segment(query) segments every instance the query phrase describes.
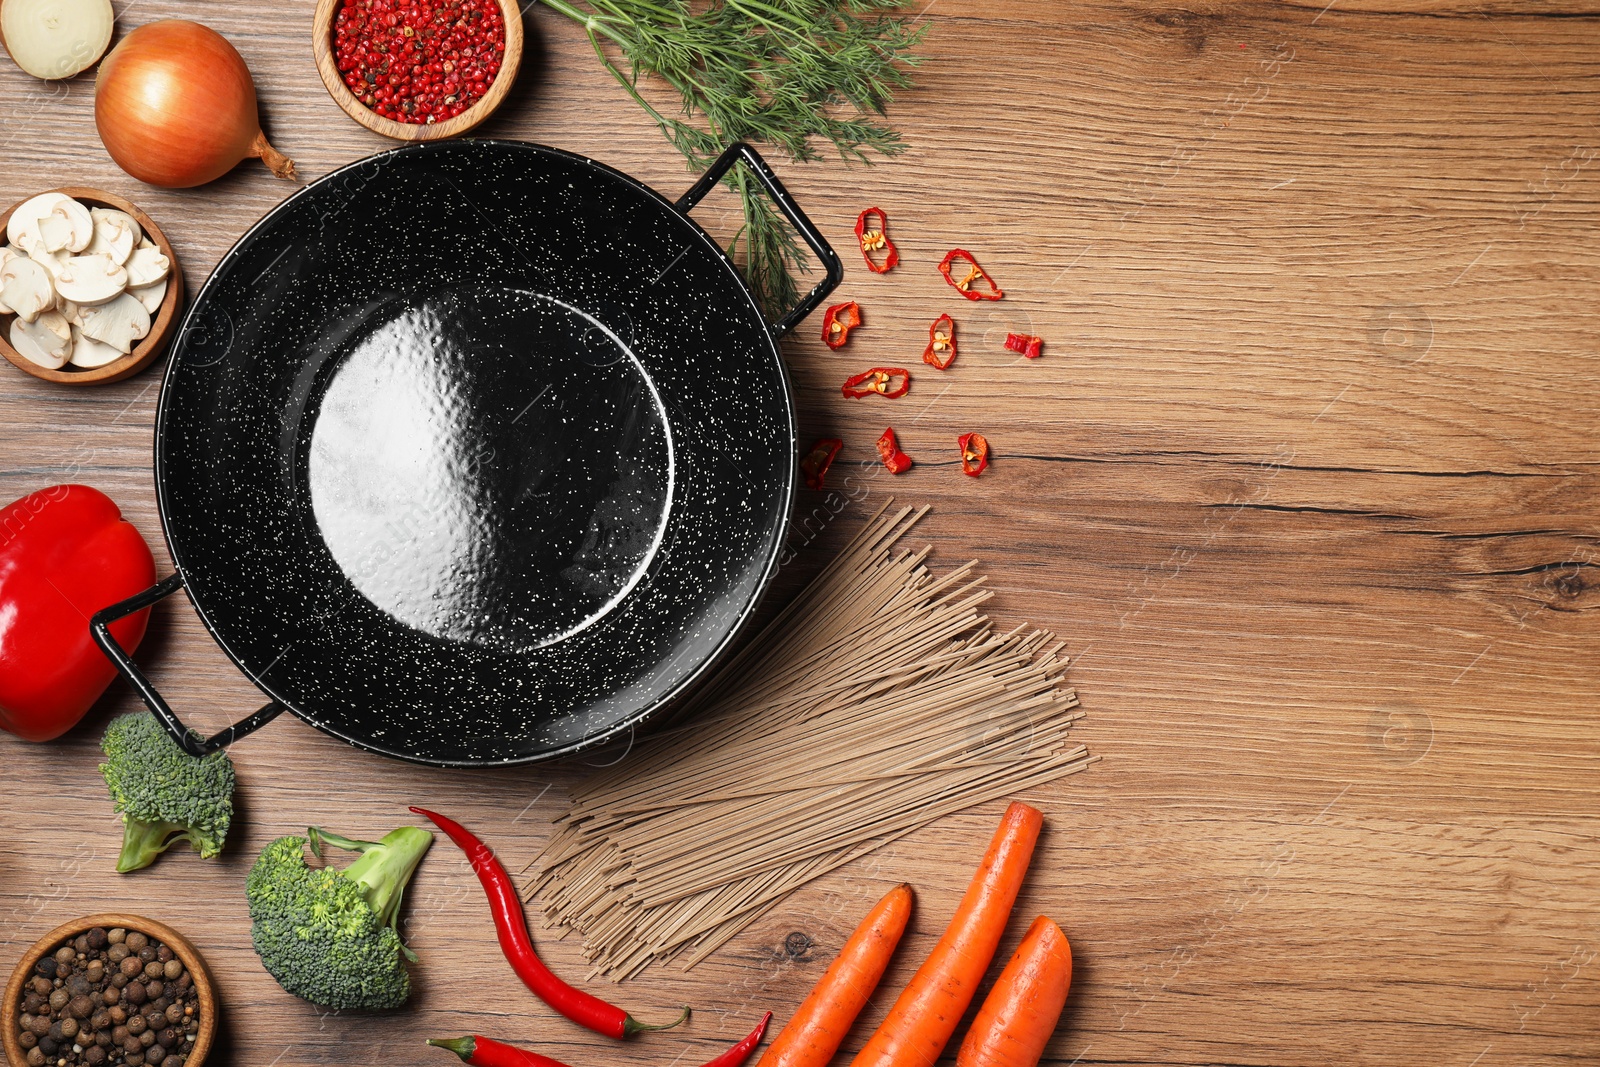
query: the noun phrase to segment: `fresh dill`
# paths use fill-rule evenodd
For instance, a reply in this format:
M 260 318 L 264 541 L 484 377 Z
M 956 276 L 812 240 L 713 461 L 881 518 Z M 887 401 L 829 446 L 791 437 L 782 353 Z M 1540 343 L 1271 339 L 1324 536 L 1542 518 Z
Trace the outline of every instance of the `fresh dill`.
M 896 13 L 903 0 L 541 0 L 544 4 L 582 24 L 599 58 L 697 172 L 704 170 L 733 141 L 776 147 L 797 162 L 816 160 L 819 146 L 831 143 L 843 159 L 871 163 L 870 153 L 893 155 L 906 148 L 898 134 L 881 120 L 895 91 L 909 86 L 918 57 L 912 51 L 927 29 Z M 809 270 L 807 250 L 744 168 L 735 168 L 725 180 L 742 200 L 744 220 L 729 246 L 766 315 L 777 319 L 798 301 L 796 273 Z M 640 75 L 657 76 L 680 93 L 681 112 L 666 115 L 639 92 Z

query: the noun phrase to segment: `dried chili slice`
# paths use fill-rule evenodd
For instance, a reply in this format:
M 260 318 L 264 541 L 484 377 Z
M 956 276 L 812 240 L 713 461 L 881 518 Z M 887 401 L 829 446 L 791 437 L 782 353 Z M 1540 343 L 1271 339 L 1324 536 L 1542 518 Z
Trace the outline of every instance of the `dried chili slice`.
M 849 378 L 842 386 L 842 395 L 852 398 L 861 398 L 873 395 L 880 395 L 888 399 L 894 399 L 905 395 L 909 389 L 911 377 L 909 371 L 903 368 L 875 367 Z
M 841 348 L 847 343 L 850 331 L 862 323 L 859 304 L 853 300 L 828 307 L 823 317 L 822 338 L 829 347 L 835 349 Z
M 1041 357 L 1043 340 L 1036 336 L 1017 333 L 1008 333 L 1005 342 L 1004 348 L 1018 353 L 1029 359 L 1035 359 Z
M 929 329 L 929 342 L 923 354 L 923 361 L 939 370 L 947 369 L 955 359 L 957 352 L 955 328 L 955 321 L 947 314 L 942 314 L 932 324 Z
M 963 472 L 968 476 L 977 477 L 987 468 L 989 460 L 989 446 L 985 436 L 975 433 L 967 433 L 958 438 Z
M 958 248 L 948 252 L 937 267 L 947 282 L 969 300 L 1000 300 L 1005 294 L 981 267 L 970 253 Z M 955 277 L 952 272 L 952 265 L 958 262 L 964 263 L 964 271 L 961 277 Z M 987 282 L 988 290 L 973 289 L 974 283 L 980 281 Z
M 855 225 L 855 233 L 861 248 L 863 257 L 869 269 L 878 274 L 887 273 L 897 265 L 899 257 L 895 244 L 887 237 L 887 215 L 878 207 L 870 207 L 860 213 Z M 885 254 L 881 264 L 874 261 L 871 253 L 881 251 Z M 873 227 L 869 221 L 875 215 L 877 219 L 877 225 Z
M 807 488 L 820 491 L 824 488 L 826 475 L 842 447 L 843 442 L 839 439 L 825 438 L 817 441 L 807 455 L 801 459 L 800 466 Z
M 892 427 L 888 427 L 877 441 L 877 447 L 884 464 L 891 474 L 900 474 L 914 466 L 912 459 L 900 449 L 895 432 Z

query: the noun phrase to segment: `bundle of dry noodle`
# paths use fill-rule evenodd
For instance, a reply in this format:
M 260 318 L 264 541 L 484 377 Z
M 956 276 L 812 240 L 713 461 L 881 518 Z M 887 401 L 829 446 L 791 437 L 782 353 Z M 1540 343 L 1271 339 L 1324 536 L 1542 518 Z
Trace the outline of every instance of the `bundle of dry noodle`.
M 897 542 L 927 510 L 880 513 L 804 591 L 695 698 L 684 725 L 653 740 L 581 787 L 541 857 L 527 897 L 538 896 L 550 921 L 584 936 L 593 971 L 621 981 L 654 962 L 679 958 L 686 969 L 704 959 L 796 887 L 942 817 L 1081 770 L 1093 759 L 1066 739 L 1079 701 L 1065 683 L 1066 660 L 1048 633 L 1021 628 L 998 634 L 978 610 L 988 596 L 970 563 L 939 579 Z

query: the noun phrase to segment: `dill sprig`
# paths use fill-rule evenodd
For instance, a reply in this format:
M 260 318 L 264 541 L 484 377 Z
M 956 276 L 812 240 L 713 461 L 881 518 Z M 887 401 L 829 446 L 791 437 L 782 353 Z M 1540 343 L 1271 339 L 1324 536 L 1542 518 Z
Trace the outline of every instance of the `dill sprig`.
M 831 143 L 844 160 L 870 163 L 870 153 L 893 155 L 906 148 L 896 131 L 880 121 L 896 90 L 907 87 L 918 58 L 912 52 L 927 28 L 895 13 L 902 0 L 617 0 L 541 0 L 547 6 L 581 23 L 601 61 L 699 173 L 730 143 L 741 140 L 776 147 L 799 163 L 819 158 L 818 144 Z M 745 221 L 730 242 L 729 253 L 740 263 L 762 309 L 776 319 L 798 301 L 795 272 L 809 270 L 808 254 L 798 238 L 747 172 L 735 167 L 725 181 L 741 198 Z M 681 113 L 665 115 L 639 92 L 640 75 L 657 76 L 680 93 Z

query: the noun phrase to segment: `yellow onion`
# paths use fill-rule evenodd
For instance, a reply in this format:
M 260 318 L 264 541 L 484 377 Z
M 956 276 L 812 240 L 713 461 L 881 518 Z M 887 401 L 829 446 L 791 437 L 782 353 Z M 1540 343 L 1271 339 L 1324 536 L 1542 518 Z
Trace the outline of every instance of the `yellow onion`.
M 260 128 L 255 88 L 248 68 L 236 49 L 223 36 L 200 24 L 182 20 L 163 20 L 144 25 L 130 32 L 101 63 L 96 80 L 95 113 L 98 132 L 111 157 L 122 169 L 141 181 L 168 188 L 185 188 L 204 184 L 224 175 L 245 158 L 260 158 L 277 177 L 294 178 L 294 163 L 269 145 Z

